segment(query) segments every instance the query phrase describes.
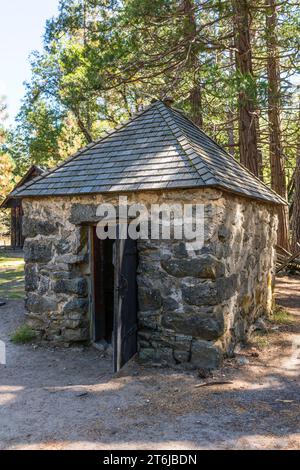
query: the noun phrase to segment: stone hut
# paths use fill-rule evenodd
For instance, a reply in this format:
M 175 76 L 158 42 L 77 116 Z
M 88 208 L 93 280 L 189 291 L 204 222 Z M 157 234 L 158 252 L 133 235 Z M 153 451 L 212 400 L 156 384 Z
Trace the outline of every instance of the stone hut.
M 115 371 L 137 352 L 140 360 L 164 364 L 189 364 L 196 367 L 214 368 L 218 366 L 224 356 L 231 354 L 236 344 L 245 338 L 250 326 L 258 317 L 271 312 L 277 218 L 276 209 L 284 201 L 242 166 L 179 111 L 157 101 L 103 138 L 82 149 L 58 167 L 41 175 L 15 191 L 12 196 L 22 199 L 24 215 L 23 225 L 26 281 L 26 307 L 29 324 L 45 339 L 57 343 L 92 342 L 113 345 Z M 101 240 L 97 236 L 98 206 L 104 202 L 117 206 L 120 195 L 127 196 L 128 204 L 141 203 L 148 207 L 152 204 L 204 204 L 205 227 L 203 246 L 194 252 L 187 249 L 187 240 Z

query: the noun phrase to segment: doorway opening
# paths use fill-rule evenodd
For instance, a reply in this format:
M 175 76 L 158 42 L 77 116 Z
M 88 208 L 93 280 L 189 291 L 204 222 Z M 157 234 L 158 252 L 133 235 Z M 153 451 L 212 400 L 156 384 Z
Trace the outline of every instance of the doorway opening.
M 113 352 L 113 366 L 115 372 L 121 369 L 126 362 L 137 352 L 137 282 L 136 278 L 137 268 L 137 241 L 129 239 L 101 240 L 97 237 L 96 227 L 92 226 L 91 231 L 92 238 L 91 244 L 92 282 L 92 339 L 95 346 L 101 347 L 101 350 L 106 349 L 111 345 Z
M 114 318 L 114 277 L 113 250 L 114 240 L 107 239 L 105 240 L 100 240 L 97 236 L 96 231 L 96 227 L 93 227 L 93 318 L 93 341 L 97 343 L 101 342 L 108 345 L 112 343 L 113 338 Z

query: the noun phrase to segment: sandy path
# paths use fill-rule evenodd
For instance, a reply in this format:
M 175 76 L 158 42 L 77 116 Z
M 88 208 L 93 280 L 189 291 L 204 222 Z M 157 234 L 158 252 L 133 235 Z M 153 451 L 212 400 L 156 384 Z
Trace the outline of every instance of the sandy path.
M 300 392 L 299 388 L 300 342 L 300 279 L 279 278 L 277 286 L 278 302 L 287 307 L 295 316 L 296 320 L 292 325 L 282 326 L 268 335 L 269 346 L 259 351 L 259 357 L 252 357 L 250 346 L 242 351 L 248 363 L 240 366 L 235 359 L 227 361 L 223 369 L 214 375 L 216 379 L 231 380 L 233 384 L 201 388 L 194 387 L 201 382 L 195 373 L 147 368 L 131 363 L 117 376 L 112 376 L 110 360 L 102 358 L 99 352 L 91 348 L 72 348 L 63 350 L 34 345 L 16 346 L 8 342 L 9 334 L 24 320 L 22 302 L 13 300 L 0 309 L 0 339 L 7 342 L 7 367 L 0 366 L 0 449 L 199 449 L 203 448 L 224 449 L 261 449 L 272 448 L 293 449 L 300 448 Z

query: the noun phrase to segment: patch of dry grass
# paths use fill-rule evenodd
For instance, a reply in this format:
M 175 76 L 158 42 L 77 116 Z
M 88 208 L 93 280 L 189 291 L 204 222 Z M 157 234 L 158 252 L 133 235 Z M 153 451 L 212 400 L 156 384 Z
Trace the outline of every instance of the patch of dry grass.
M 269 347 L 270 346 L 270 342 L 269 335 L 267 331 L 256 331 L 252 334 L 251 339 L 251 344 L 260 349 L 264 349 Z
M 24 261 L 23 257 L 11 254 L 0 253 L 0 298 L 5 299 L 20 299 L 24 297 Z
M 288 311 L 284 309 L 284 307 L 277 305 L 274 310 L 270 318 L 270 320 L 272 323 L 279 324 L 289 324 L 294 321 L 292 317 Z

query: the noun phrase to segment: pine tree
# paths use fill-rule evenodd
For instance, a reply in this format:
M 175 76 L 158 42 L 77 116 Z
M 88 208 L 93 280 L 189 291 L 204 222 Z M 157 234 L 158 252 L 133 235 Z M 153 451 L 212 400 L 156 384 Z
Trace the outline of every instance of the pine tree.
M 271 188 L 287 200 L 287 192 L 284 155 L 283 154 L 281 124 L 281 119 L 280 115 L 281 105 L 280 74 L 280 68 L 278 46 L 277 41 L 278 14 L 275 0 L 266 0 L 266 31 L 267 53 L 268 100 L 269 139 L 270 166 L 271 172 Z M 289 220 L 287 207 L 280 207 L 278 211 L 278 217 L 279 221 L 278 226 L 277 243 L 285 249 L 289 250 Z
M 6 106 L 4 98 L 0 96 L 0 205 L 11 190 L 12 190 L 14 182 L 13 174 L 14 166 L 10 156 L 2 150 L 2 147 L 5 142 L 7 135 L 7 133 L 4 127 L 4 123 L 6 118 Z M 5 235 L 9 234 L 10 220 L 10 216 L 9 211 L 1 210 L 0 213 L 0 238 Z
M 291 248 L 293 253 L 299 252 L 300 248 L 299 243 L 300 245 L 300 133 L 298 132 L 298 142 L 296 160 L 296 165 L 294 179 L 294 197 L 293 202 L 292 225 L 292 239 Z M 299 120 L 298 118 L 299 125 L 298 130 L 300 129 L 300 110 L 299 113 Z

